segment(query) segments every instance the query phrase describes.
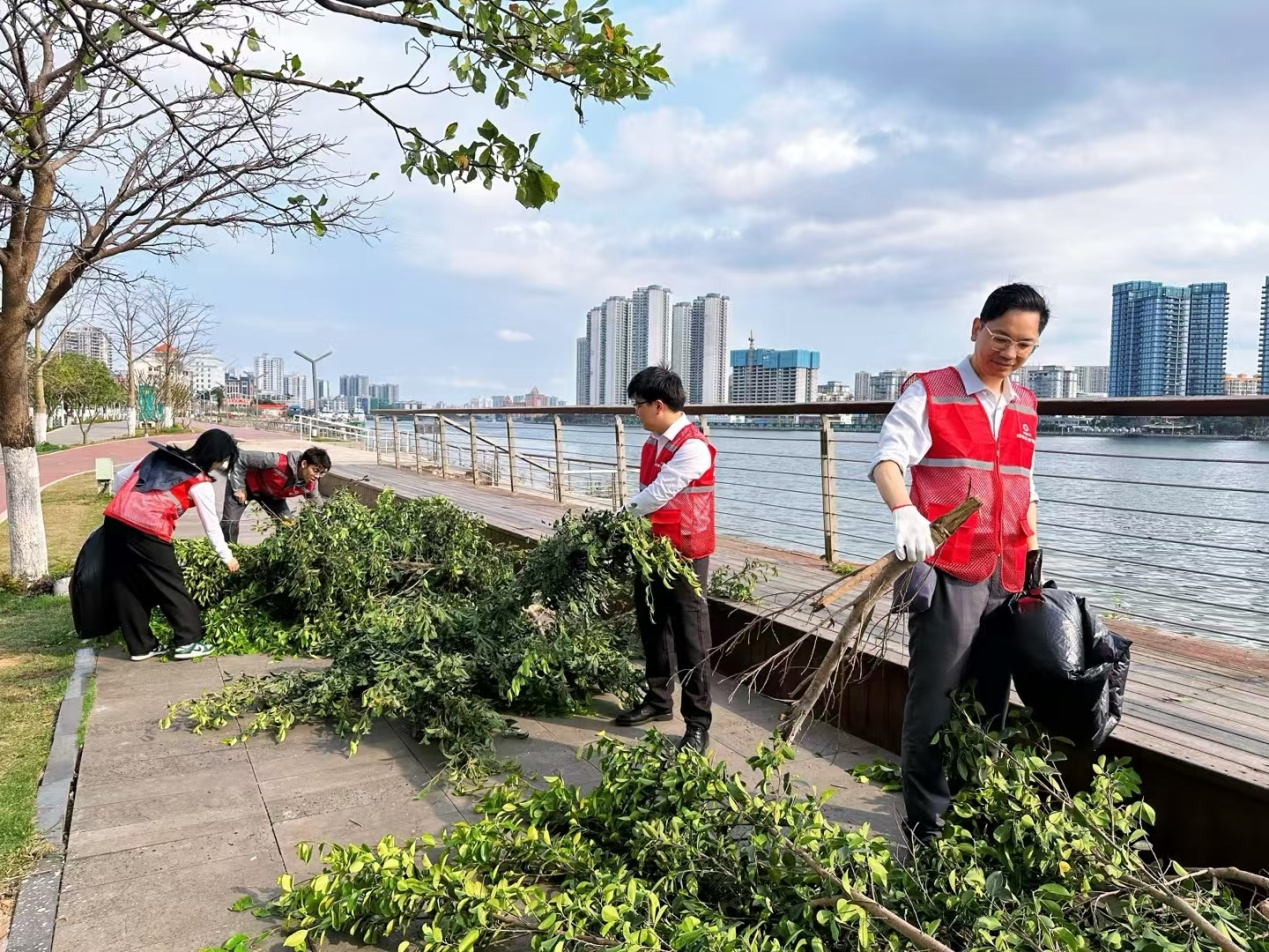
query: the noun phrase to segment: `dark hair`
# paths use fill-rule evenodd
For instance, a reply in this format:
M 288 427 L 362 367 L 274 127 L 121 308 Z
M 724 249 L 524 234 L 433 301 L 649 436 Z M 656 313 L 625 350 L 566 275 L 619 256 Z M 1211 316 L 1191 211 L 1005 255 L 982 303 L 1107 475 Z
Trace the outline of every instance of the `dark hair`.
M 1029 285 L 1016 283 L 998 287 L 989 295 L 980 312 L 979 319 L 985 323 L 1001 318 L 1010 310 L 1015 310 L 1039 313 L 1040 318 L 1040 331 L 1043 332 L 1050 318 L 1050 311 L 1046 300 L 1036 289 Z
M 687 403 L 687 395 L 682 380 L 677 374 L 665 367 L 651 366 L 637 373 L 630 381 L 627 388 L 627 396 L 633 399 L 649 402 L 660 400 L 672 411 L 681 411 Z
M 203 473 L 209 474 L 216 463 L 227 460 L 231 470 L 240 452 L 236 440 L 226 431 L 213 428 L 202 432 L 193 445 L 188 450 L 182 450 L 176 447 L 169 447 L 198 467 Z
M 328 473 L 331 469 L 331 460 L 326 450 L 315 446 L 309 448 L 304 451 L 300 459 L 300 463 L 318 467 Z

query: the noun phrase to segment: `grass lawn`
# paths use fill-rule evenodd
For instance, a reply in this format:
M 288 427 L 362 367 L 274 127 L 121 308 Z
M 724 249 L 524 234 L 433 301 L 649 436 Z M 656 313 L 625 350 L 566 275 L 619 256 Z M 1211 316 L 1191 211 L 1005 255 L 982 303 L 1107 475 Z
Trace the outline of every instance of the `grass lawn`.
M 86 473 L 69 478 L 46 489 L 42 494 L 51 574 L 55 577 L 69 573 L 83 541 L 102 522 L 102 511 L 108 502 L 108 496 L 98 496 L 94 474 Z M 0 524 L 0 575 L 9 572 L 8 521 Z
M 18 597 L 0 590 L 0 722 L 5 728 L 0 733 L 0 936 L 5 932 L 18 883 L 35 859 L 34 803 L 37 787 L 48 753 L 54 723 L 79 642 L 73 631 L 69 601 L 51 596 Z
M 69 600 L 47 596 L 21 597 L 0 590 L 0 853 L 0 937 L 6 933 L 18 884 L 38 856 L 34 825 L 34 805 L 37 788 L 47 757 L 54 724 L 79 642 L 73 630 Z M 43 501 L 51 567 L 55 575 L 68 573 L 84 539 L 101 521 L 105 498 L 97 496 L 92 473 L 68 479 L 44 491 Z M 8 570 L 8 524 L 0 524 L 0 573 Z M 91 684 L 85 699 L 85 711 L 89 710 L 94 692 Z

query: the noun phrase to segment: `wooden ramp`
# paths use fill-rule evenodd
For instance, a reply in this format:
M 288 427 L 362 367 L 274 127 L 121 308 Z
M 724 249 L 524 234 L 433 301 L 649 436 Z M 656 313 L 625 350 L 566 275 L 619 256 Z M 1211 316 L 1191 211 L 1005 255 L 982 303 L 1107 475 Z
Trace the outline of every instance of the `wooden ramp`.
M 1133 641 L 1132 662 L 1124 718 L 1104 753 L 1132 756 L 1159 815 L 1158 839 L 1192 862 L 1208 862 L 1200 843 L 1213 848 L 1232 838 L 1239 849 L 1237 861 L 1228 852 L 1210 862 L 1241 864 L 1251 868 L 1269 868 L 1269 728 L 1269 653 L 1175 635 L 1116 619 L 1107 624 Z M 342 465 L 335 468 L 336 483 L 359 484 L 369 497 L 386 487 L 409 499 L 443 495 L 501 531 L 526 541 L 543 537 L 567 509 L 551 499 L 381 466 Z M 897 750 L 903 696 L 906 691 L 906 638 L 891 618 L 889 626 L 875 625 L 867 649 L 884 669 L 867 689 L 851 687 L 833 719 L 840 727 L 888 749 Z M 759 586 L 762 606 L 714 605 L 735 632 L 763 611 L 839 579 L 818 558 L 722 535 L 712 564 L 738 567 L 751 557 L 775 563 L 779 575 Z M 740 668 L 811 632 L 824 644 L 836 631 L 848 603 L 845 599 L 826 611 L 788 611 L 779 618 L 780 632 L 767 647 L 750 647 L 738 664 Z M 803 669 L 813 661 L 814 650 L 801 650 L 798 660 Z

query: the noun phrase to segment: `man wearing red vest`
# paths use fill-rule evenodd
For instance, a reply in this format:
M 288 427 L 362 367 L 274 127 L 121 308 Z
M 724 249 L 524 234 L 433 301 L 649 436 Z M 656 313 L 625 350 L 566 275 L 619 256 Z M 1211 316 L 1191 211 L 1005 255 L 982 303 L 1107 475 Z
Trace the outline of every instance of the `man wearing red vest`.
M 711 721 L 710 675 L 706 661 L 711 641 L 708 608 L 704 596 L 707 586 L 709 559 L 714 550 L 714 450 L 702 432 L 685 417 L 686 392 L 678 375 L 661 367 L 649 367 L 634 376 L 627 388 L 642 426 L 651 433 L 642 450 L 638 492 L 628 507 L 650 519 L 653 535 L 667 538 L 692 565 L 700 586 L 699 594 L 682 578 L 672 588 L 656 583 L 636 582 L 635 598 L 636 614 L 646 660 L 647 694 L 641 703 L 618 714 L 615 722 L 624 727 L 672 719 L 671 680 L 676 667 L 682 690 L 681 711 L 687 729 L 679 747 L 705 753 Z
M 276 522 L 290 514 L 288 499 L 302 495 L 313 504 L 321 506 L 322 500 L 317 481 L 332 467 L 328 452 L 316 446 L 305 450 L 282 453 L 262 451 L 241 451 L 229 475 L 222 513 L 222 530 L 229 542 L 238 542 L 241 518 L 250 502 L 257 502 Z
M 870 475 L 893 514 L 898 558 L 915 563 L 896 595 L 909 612 L 909 670 L 902 738 L 902 781 L 909 833 L 916 842 L 926 842 L 938 836 L 951 795 L 935 736 L 951 717 L 953 695 L 971 680 L 989 717 L 998 724 L 1007 709 L 1010 674 L 1003 646 L 990 644 L 981 631 L 982 619 L 1020 589 L 1037 563 L 1036 502 L 1032 474 L 1037 428 L 1037 404 L 1033 393 L 1008 379 L 1033 354 L 1050 316 L 1046 300 L 1030 286 L 1015 284 L 993 290 L 971 328 L 972 354 L 958 365 L 911 376 L 883 425 Z M 936 551 L 929 523 L 972 495 L 982 501 L 982 507 Z M 906 472 L 911 472 L 911 493 L 905 484 Z

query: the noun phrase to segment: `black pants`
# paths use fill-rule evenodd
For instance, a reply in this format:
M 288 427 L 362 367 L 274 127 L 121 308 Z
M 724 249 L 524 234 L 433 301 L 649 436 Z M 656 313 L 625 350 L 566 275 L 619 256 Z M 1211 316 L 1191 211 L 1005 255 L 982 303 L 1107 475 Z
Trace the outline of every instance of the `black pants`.
M 909 616 L 909 651 L 908 688 L 902 730 L 902 784 L 908 823 L 920 834 L 934 833 L 942 826 L 941 816 L 949 806 L 951 794 L 939 746 L 931 742 L 948 721 L 953 710 L 953 695 L 973 679 L 977 698 L 997 727 L 1002 721 L 1008 706 L 1010 673 L 1005 646 L 993 643 L 980 624 L 984 618 L 1006 600 L 1008 594 L 1001 586 L 998 571 L 982 583 L 968 583 L 936 570 L 937 577 L 929 609 Z
M 253 494 L 248 489 L 246 502 L 239 502 L 227 487 L 222 512 L 221 528 L 227 542 L 237 543 L 239 539 L 240 521 L 248 506 L 253 501 L 257 503 L 276 521 L 288 516 L 290 511 L 288 503 L 285 499 L 275 499 Z
M 646 702 L 660 711 L 672 712 L 672 679 L 676 670 L 682 687 L 681 712 L 686 723 L 708 729 L 711 722 L 710 671 L 706 662 L 710 644 L 710 631 L 708 606 L 703 594 L 695 594 L 686 580 L 680 579 L 671 588 L 654 581 L 650 586 L 640 579 L 635 588 L 636 615 L 646 660 L 647 695 Z M 693 561 L 693 568 L 703 593 L 707 590 L 709 557 Z M 650 612 L 647 594 L 650 587 L 652 607 Z
M 186 589 L 174 552 L 173 546 L 117 520 L 107 517 L 104 523 L 105 548 L 111 587 L 123 637 L 131 655 L 147 654 L 159 646 L 148 624 L 152 608 L 159 608 L 172 626 L 174 633 L 174 647 L 184 646 L 202 640 L 204 631 L 200 616 Z

